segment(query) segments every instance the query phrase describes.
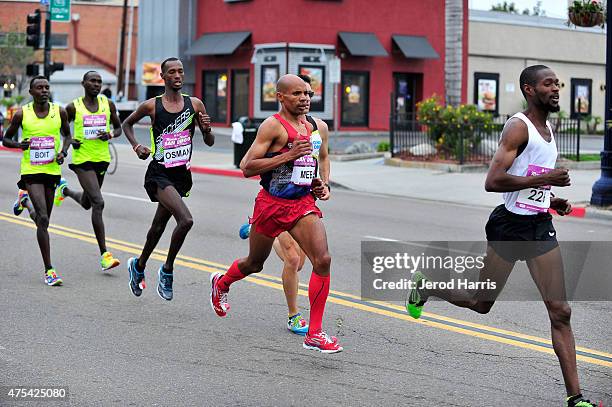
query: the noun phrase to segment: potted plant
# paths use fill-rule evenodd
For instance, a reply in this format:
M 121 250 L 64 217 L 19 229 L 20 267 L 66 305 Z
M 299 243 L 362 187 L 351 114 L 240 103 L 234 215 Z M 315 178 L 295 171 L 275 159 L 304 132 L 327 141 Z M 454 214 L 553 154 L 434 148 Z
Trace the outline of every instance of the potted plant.
M 588 27 L 601 26 L 603 29 L 605 22 L 605 12 L 603 4 L 597 0 L 575 0 L 568 9 L 568 19 L 569 17 L 568 25 L 572 23 L 577 26 Z

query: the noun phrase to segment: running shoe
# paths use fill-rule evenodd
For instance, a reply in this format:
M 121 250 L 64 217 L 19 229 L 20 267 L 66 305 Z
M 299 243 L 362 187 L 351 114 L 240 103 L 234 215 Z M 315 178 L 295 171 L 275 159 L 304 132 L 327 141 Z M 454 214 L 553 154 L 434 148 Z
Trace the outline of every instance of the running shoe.
M 423 307 L 427 300 L 427 296 L 424 296 L 420 288 L 422 284 L 422 281 L 426 281 L 425 277 L 422 273 L 417 271 L 412 275 L 411 283 L 415 288 L 409 290 L 407 297 L 405 306 L 407 311 L 415 320 L 421 317 Z
M 172 300 L 173 296 L 173 273 L 167 273 L 163 271 L 163 264 L 158 271 L 158 282 L 157 291 L 159 296 L 163 299 L 168 301 Z
M 308 323 L 302 316 L 300 312 L 295 315 L 288 317 L 287 325 L 287 329 L 292 332 L 296 334 L 304 336 L 308 331 Z
M 230 306 L 227 301 L 228 291 L 223 291 L 218 288 L 218 282 L 222 275 L 222 274 L 217 272 L 212 274 L 210 278 L 211 285 L 211 289 L 210 302 L 211 306 L 215 312 L 219 317 L 225 317 L 230 308 Z
M 52 269 L 47 270 L 45 277 L 45 283 L 49 286 L 56 286 L 60 285 L 64 282 L 63 281 L 57 274 L 54 268 L 50 268 Z
M 329 336 L 321 330 L 319 330 L 312 334 L 306 334 L 303 345 L 305 349 L 317 350 L 323 353 L 329 354 L 343 351 L 343 347 L 341 346 Z
M 55 192 L 54 201 L 55 206 L 56 206 L 60 207 L 63 202 L 65 197 L 64 192 L 64 190 L 67 186 L 67 181 L 63 178 L 61 178 L 60 182 L 56 188 Z
M 250 235 L 251 225 L 250 223 L 246 223 L 241 226 L 239 230 L 239 235 L 241 239 L 245 239 L 249 238 Z
M 26 207 L 24 205 L 28 198 L 29 198 L 27 190 L 23 190 L 19 189 L 18 196 L 13 206 L 13 212 L 15 216 L 19 216 L 23 211 Z
M 100 264 L 102 271 L 108 270 L 117 266 L 120 265 L 120 261 L 117 259 L 113 257 L 112 253 L 111 253 L 107 251 L 103 253 L 100 260 Z
M 144 273 L 137 271 L 136 267 L 138 259 L 133 257 L 128 260 L 127 266 L 130 280 L 129 285 L 130 289 L 134 295 L 138 297 L 142 294 L 142 290 L 146 288 Z
M 588 400 L 583 397 L 582 394 L 578 394 L 578 395 L 567 397 L 565 401 L 565 407 L 597 407 L 595 404 Z

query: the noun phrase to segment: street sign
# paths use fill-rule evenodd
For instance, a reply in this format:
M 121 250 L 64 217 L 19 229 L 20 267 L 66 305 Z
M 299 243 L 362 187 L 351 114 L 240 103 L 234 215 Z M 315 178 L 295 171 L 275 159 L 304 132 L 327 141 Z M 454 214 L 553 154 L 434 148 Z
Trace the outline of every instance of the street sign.
M 70 0 L 50 0 L 49 10 L 51 14 L 51 20 L 59 22 L 70 22 L 71 16 L 70 10 L 71 6 L 70 4 Z
M 335 57 L 329 60 L 329 79 L 330 83 L 335 84 L 340 83 L 341 79 L 341 66 L 340 59 Z

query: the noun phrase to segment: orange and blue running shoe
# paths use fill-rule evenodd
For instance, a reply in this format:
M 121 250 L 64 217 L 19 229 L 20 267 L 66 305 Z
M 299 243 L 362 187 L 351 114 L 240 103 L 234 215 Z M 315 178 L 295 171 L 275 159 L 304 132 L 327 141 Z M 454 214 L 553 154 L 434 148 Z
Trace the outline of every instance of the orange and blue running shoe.
M 25 208 L 25 203 L 29 198 L 28 192 L 25 190 L 20 189 L 16 200 L 13 206 L 13 212 L 15 216 L 19 216 L 23 211 Z

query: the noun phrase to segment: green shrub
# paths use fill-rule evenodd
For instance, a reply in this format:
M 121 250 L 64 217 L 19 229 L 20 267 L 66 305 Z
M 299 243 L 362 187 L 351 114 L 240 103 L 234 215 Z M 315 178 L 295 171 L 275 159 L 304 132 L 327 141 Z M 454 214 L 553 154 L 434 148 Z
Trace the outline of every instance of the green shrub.
M 482 133 L 490 134 L 499 127 L 493 123 L 493 118 L 491 114 L 478 111 L 475 105 L 461 105 L 454 107 L 450 105 L 443 106 L 435 95 L 429 98 L 417 103 L 417 119 L 419 123 L 427 127 L 429 136 L 437 149 L 445 152 L 456 158 L 480 145 Z M 462 134 L 464 142 L 461 144 Z

